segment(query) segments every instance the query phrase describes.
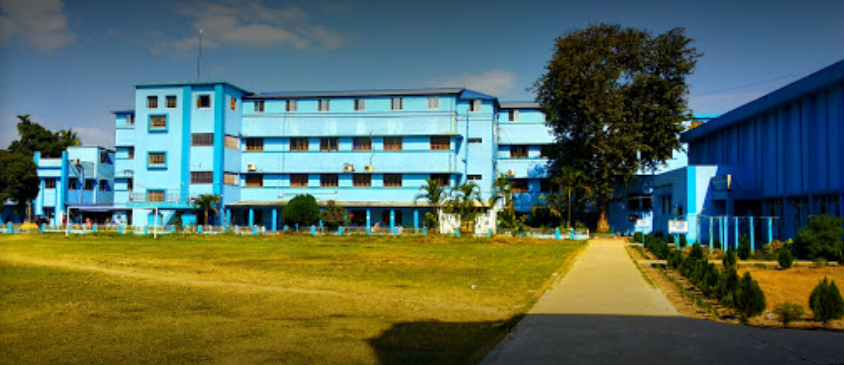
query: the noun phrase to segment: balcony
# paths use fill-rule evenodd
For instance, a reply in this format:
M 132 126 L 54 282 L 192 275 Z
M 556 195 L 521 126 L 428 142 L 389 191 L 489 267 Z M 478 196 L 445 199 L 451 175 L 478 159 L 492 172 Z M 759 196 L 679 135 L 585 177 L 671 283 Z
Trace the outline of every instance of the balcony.
M 192 207 L 187 198 L 182 196 L 180 192 L 171 190 L 163 191 L 163 195 L 155 195 L 145 192 L 132 192 L 128 194 L 128 200 L 126 203 L 127 207 L 138 208 L 184 209 Z

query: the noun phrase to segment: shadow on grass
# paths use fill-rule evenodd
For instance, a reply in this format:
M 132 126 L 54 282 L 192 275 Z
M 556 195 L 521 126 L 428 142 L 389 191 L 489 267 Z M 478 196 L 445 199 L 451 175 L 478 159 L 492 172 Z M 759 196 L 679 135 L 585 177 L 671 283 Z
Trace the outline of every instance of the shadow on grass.
M 495 347 L 508 331 L 508 324 L 491 322 L 455 323 L 431 321 L 407 322 L 396 324 L 369 342 L 382 365 L 410 364 L 480 364 L 487 365 L 512 364 L 724 364 L 844 364 L 844 333 L 776 328 L 761 328 L 727 324 L 689 318 L 610 315 L 526 315 L 514 337 Z

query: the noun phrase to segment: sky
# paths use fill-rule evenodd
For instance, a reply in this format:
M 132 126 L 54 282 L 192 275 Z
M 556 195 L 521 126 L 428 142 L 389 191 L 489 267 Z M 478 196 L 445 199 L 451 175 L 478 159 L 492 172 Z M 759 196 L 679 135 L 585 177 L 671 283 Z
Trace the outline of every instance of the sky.
M 17 138 L 17 116 L 23 114 L 53 130 L 73 128 L 86 145 L 113 146 L 113 111 L 134 108 L 134 84 L 197 81 L 198 30 L 202 30 L 201 81 L 225 81 L 254 92 L 418 88 L 445 86 L 466 87 L 496 96 L 502 101 L 533 101 L 530 89 L 552 55 L 553 39 L 596 23 L 612 23 L 648 30 L 657 34 L 682 26 L 702 54 L 695 72 L 686 80 L 690 84 L 689 105 L 695 114 L 722 114 L 844 58 L 844 0 L 712 0 L 704 1 L 666 0 L 516 1 L 402 0 L 380 1 L 338 0 L 283 1 L 263 0 L 140 0 L 0 0 L 0 149 Z

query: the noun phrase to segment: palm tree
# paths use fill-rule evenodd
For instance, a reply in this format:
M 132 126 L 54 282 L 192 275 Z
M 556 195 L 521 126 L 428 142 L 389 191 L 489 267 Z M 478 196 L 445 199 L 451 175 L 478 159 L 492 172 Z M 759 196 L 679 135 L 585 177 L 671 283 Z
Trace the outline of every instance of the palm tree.
M 492 193 L 489 199 L 489 203 L 492 210 L 500 202 L 502 203 L 502 207 L 496 223 L 505 228 L 511 229 L 517 226 L 514 201 L 513 203 L 512 181 L 508 179 L 506 175 L 500 174 L 493 183 L 491 188 Z
M 562 211 L 569 205 L 561 195 L 551 191 L 548 195 L 539 195 L 537 202 L 531 209 L 532 214 L 535 216 L 539 210 L 547 210 L 550 215 L 558 219 L 562 217 Z
M 449 212 L 455 214 L 460 220 L 462 226 L 465 222 L 467 232 L 471 231 L 470 227 L 474 227 L 473 223 L 475 219 L 480 213 L 480 208 L 483 204 L 481 197 L 480 187 L 475 182 L 465 182 L 451 190 L 451 196 L 446 205 Z
M 446 197 L 445 188 L 441 186 L 439 180 L 429 178 L 425 180 L 425 184 L 420 187 L 423 192 L 415 196 L 414 203 L 421 199 L 427 200 L 430 206 L 434 208 L 435 214 L 426 213 L 427 221 L 431 222 L 432 228 L 436 228 L 439 224 L 438 219 L 440 208 Z
M 195 209 L 200 209 L 204 211 L 204 220 L 205 224 L 209 224 L 208 219 L 208 210 L 212 211 L 216 214 L 220 211 L 215 207 L 220 204 L 221 200 L 219 196 L 214 194 L 203 194 L 198 196 L 191 199 L 190 202 Z

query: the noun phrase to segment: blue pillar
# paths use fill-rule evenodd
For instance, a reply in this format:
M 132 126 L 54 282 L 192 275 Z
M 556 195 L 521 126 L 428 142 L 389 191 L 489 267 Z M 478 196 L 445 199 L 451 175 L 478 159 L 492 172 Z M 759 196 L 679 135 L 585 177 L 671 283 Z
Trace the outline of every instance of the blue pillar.
M 772 222 L 774 218 L 770 217 L 768 218 L 767 219 L 768 239 L 768 241 L 769 243 L 773 241 L 772 224 Z M 844 209 L 844 206 L 842 206 L 842 209 Z
M 423 235 L 427 235 L 427 227 L 423 227 Z
M 338 235 L 343 235 L 343 228 L 344 227 L 340 226 L 338 228 Z
M 13 232 L 13 226 L 11 222 L 8 222 L 7 225 L 7 233 L 12 234 Z
M 230 209 L 226 209 L 225 214 L 226 220 L 225 225 L 227 226 L 231 226 L 231 211 Z
M 366 234 L 369 235 L 371 234 L 371 211 L 368 207 L 366 211 Z
M 175 233 L 175 226 L 171 226 L 170 232 L 173 233 Z
M 413 211 L 414 221 L 414 229 L 418 229 L 419 228 L 418 221 L 418 210 L 414 209 Z
M 93 233 L 94 232 L 97 232 L 98 230 L 98 225 L 96 224 L 94 224 L 92 228 Z
M 460 237 L 460 230 L 461 229 L 457 228 L 455 230 L 455 237 Z
M 252 226 L 253 235 L 257 235 L 258 231 L 258 230 L 257 226 L 252 225 L 254 226 Z
M 714 236 L 713 232 L 714 224 L 714 217 L 710 217 L 709 222 L 710 220 L 709 231 L 709 247 L 710 249 L 713 247 L 714 243 Z
M 555 239 L 559 240 L 561 235 L 559 228 L 556 228 L 555 231 Z
M 144 234 L 148 234 L 149 233 L 148 231 L 148 227 L 146 224 L 144 227 Z
M 272 209 L 272 217 L 271 228 L 272 232 L 276 232 L 277 230 L 277 209 Z
M 492 229 L 488 229 L 488 237 L 491 238 L 492 236 Z
M 315 235 L 316 233 L 316 227 L 313 225 L 312 224 L 310 231 L 311 235 Z
M 734 235 L 735 235 L 734 239 L 735 249 L 738 249 L 739 241 L 739 219 L 738 217 L 734 217 Z
M 123 232 L 123 227 L 122 225 L 118 225 L 117 230 L 119 234 L 122 234 Z
M 390 211 L 390 227 L 392 231 L 395 227 L 395 211 L 396 210 L 392 209 Z
M 323 221 L 321 220 L 320 219 L 318 223 L 320 228 L 324 227 L 323 226 Z
M 755 242 L 754 221 L 754 217 L 750 215 L 749 220 L 749 233 L 751 253 L 755 252 Z
M 254 226 L 254 209 L 252 208 L 249 209 L 249 213 L 248 220 L 249 226 Z
M 200 233 L 200 235 L 203 231 L 203 227 L 202 225 L 198 225 L 197 228 L 197 233 Z

